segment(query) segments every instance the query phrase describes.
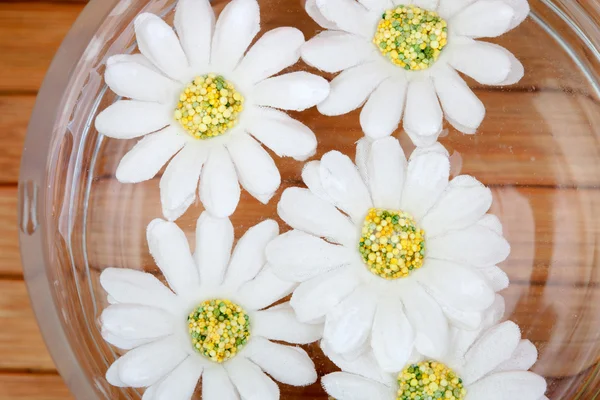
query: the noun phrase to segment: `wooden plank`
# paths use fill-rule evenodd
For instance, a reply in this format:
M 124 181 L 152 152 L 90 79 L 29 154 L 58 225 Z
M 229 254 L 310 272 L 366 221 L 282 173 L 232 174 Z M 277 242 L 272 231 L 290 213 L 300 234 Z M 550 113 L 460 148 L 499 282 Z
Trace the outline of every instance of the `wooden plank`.
M 66 385 L 60 376 L 55 374 L 35 374 L 13 373 L 2 373 L 0 376 L 0 400 L 60 400 L 73 399 Z
M 0 147 L 0 183 L 15 183 L 18 181 L 20 161 L 28 123 L 35 101 L 35 96 L 27 95 L 12 95 L 10 96 L 0 96 L 0 142 L 3 144 Z
M 37 91 L 49 65 L 57 49 L 77 16 L 84 6 L 83 4 L 53 3 L 38 2 L 32 3 L 7 3 L 1 2 L 0 7 L 0 62 L 0 91 L 8 92 L 25 91 Z
M 0 370 L 14 369 L 18 370 L 55 371 L 54 364 L 43 341 L 31 308 L 25 284 L 22 280 L 0 280 L 0 324 L 1 328 L 0 333 Z
M 23 90 L 36 91 L 56 50 L 84 5 L 81 1 L 58 1 L 54 2 L 29 1 L 25 2 L 0 2 L 0 54 L 4 54 L 0 61 L 0 69 L 3 73 L 0 77 L 0 91 L 19 91 Z M 561 48 L 532 20 L 527 20 L 524 24 L 500 38 L 491 40 L 508 48 L 522 61 L 527 70 L 526 77 L 515 87 L 528 90 L 546 88 L 585 92 L 589 91 L 584 76 L 578 72 L 577 66 Z M 288 2 L 284 8 L 279 0 L 262 0 L 262 25 L 265 30 L 280 26 L 298 26 L 309 39 L 320 29 L 303 10 L 300 1 Z M 215 8 L 221 9 L 223 1 L 216 1 Z
M 17 215 L 17 187 L 0 187 L 0 250 L 0 276 L 5 277 L 22 276 L 21 263 L 19 249 Z

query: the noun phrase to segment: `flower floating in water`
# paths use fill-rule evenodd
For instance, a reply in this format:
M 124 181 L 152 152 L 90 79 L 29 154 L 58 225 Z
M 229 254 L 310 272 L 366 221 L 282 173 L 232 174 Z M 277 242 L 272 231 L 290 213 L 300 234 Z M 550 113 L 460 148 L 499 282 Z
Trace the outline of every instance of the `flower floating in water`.
M 389 137 L 372 142 L 364 137 L 357 147 L 357 166 L 347 157 L 336 151 L 326 153 L 321 160 L 308 163 L 303 172 L 303 179 L 309 189 L 289 188 L 283 194 L 277 209 L 280 217 L 294 229 L 278 237 L 267 246 L 267 260 L 279 277 L 300 283 L 290 302 L 302 322 L 325 321 L 324 340 L 338 353 L 351 357 L 370 347 L 386 372 L 402 369 L 413 349 L 434 359 L 441 357 L 448 349 L 449 323 L 474 330 L 480 325 L 483 311 L 494 301 L 495 292 L 508 286 L 508 277 L 496 265 L 508 256 L 510 247 L 502 235 L 502 227 L 495 216 L 486 214 L 492 202 L 491 191 L 471 176 L 457 176 L 449 182 L 449 160 L 447 152 L 439 143 L 431 147 L 416 149 L 408 162 L 397 139 Z
M 233 228 L 229 219 L 217 219 L 204 212 L 197 222 L 196 252 L 192 255 L 185 234 L 172 222 L 156 219 L 148 226 L 147 234 L 150 251 L 170 287 L 170 290 L 151 274 L 133 270 L 109 268 L 103 271 L 100 280 L 112 303 L 102 314 L 101 321 L 103 338 L 120 349 L 131 350 L 113 363 L 106 375 L 110 384 L 121 387 L 147 387 L 145 397 L 183 400 L 190 399 L 201 376 L 203 399 L 238 399 L 238 393 L 244 398 L 279 399 L 279 388 L 271 378 L 286 384 L 302 386 L 315 382 L 317 378 L 314 364 L 303 349 L 275 343 L 270 340 L 299 344 L 311 343 L 321 338 L 322 326 L 300 323 L 288 303 L 266 308 L 291 293 L 295 285 L 276 277 L 266 264 L 264 252 L 266 244 L 278 234 L 277 224 L 269 219 L 249 229 L 239 241 L 232 255 Z
M 304 72 L 294 72 L 272 77 L 298 61 L 304 37 L 298 29 L 287 27 L 274 29 L 266 33 L 244 54 L 260 28 L 259 8 L 256 0 L 233 0 L 225 7 L 215 25 L 215 15 L 208 0 L 179 0 L 175 16 L 175 31 L 157 16 L 145 12 L 135 19 L 136 36 L 141 54 L 113 56 L 108 60 L 105 78 L 108 85 L 118 95 L 132 99 L 116 101 L 95 119 L 98 132 L 113 138 L 128 139 L 145 136 L 121 161 L 116 174 L 120 182 L 137 183 L 151 179 L 171 160 L 160 181 L 162 209 L 166 219 L 174 220 L 183 214 L 195 199 L 200 180 L 200 198 L 206 209 L 219 218 L 232 215 L 239 201 L 241 184 L 253 196 L 263 202 L 268 202 L 281 183 L 280 174 L 273 160 L 259 142 L 278 155 L 304 160 L 314 154 L 317 143 L 314 133 L 307 127 L 276 108 L 287 110 L 304 110 L 324 100 L 330 91 L 326 79 Z
M 338 400 L 363 399 L 394 400 L 410 400 L 414 399 L 429 400 L 445 399 L 452 400 L 498 400 L 505 399 L 534 400 L 549 400 L 544 396 L 546 385 L 545 379 L 529 370 L 536 361 L 538 355 L 535 346 L 528 340 L 521 340 L 521 333 L 517 325 L 509 321 L 497 324 L 504 311 L 502 299 L 499 295 L 481 329 L 470 331 L 453 328 L 450 352 L 436 360 L 418 356 L 399 369 L 390 373 L 379 369 L 372 353 L 366 353 L 354 360 L 348 360 L 334 353 L 326 345 L 322 346 L 324 351 L 343 371 L 329 374 L 322 378 L 322 384 L 327 393 Z
M 306 0 L 306 11 L 323 27 L 328 29 L 307 42 L 302 48 L 302 57 L 305 62 L 321 70 L 331 73 L 341 72 L 331 83 L 331 92 L 328 98 L 318 106 L 321 113 L 332 116 L 345 114 L 364 105 L 359 119 L 365 134 L 374 139 L 391 135 L 404 117 L 404 128 L 415 144 L 420 146 L 434 144 L 442 130 L 444 116 L 451 125 L 463 133 L 474 134 L 484 118 L 485 107 L 456 71 L 469 76 L 479 83 L 487 85 L 509 85 L 518 82 L 524 74 L 523 66 L 509 51 L 497 45 L 475 39 L 499 36 L 519 25 L 529 13 L 529 5 L 525 0 Z

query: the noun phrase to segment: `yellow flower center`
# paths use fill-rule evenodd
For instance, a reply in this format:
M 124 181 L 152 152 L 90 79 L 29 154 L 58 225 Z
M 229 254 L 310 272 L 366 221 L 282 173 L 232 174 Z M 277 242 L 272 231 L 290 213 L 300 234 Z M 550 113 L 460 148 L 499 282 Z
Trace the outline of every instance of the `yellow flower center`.
M 241 94 L 237 92 L 233 84 L 222 77 L 214 74 L 209 74 L 202 76 L 196 77 L 181 93 L 177 106 L 174 112 L 174 117 L 189 134 L 199 139 L 207 139 L 222 135 L 237 124 L 239 115 L 243 108 L 244 99 Z
M 389 280 L 407 277 L 413 270 L 422 268 L 425 249 L 424 231 L 418 228 L 412 216 L 405 212 L 372 208 L 369 211 L 365 219 L 359 244 L 359 250 L 366 265 L 372 273 Z
M 383 14 L 374 37 L 373 42 L 384 56 L 389 59 L 392 63 L 405 69 L 415 71 L 427 69 L 438 59 L 442 50 L 447 44 L 447 23 L 436 12 L 427 10 L 411 5 L 405 5 L 387 11 Z
M 434 361 L 424 361 L 406 367 L 403 371 L 398 374 L 398 385 L 397 400 L 418 399 L 438 399 L 463 400 L 466 395 L 466 390 L 463 385 L 462 380 L 455 374 L 453 370 L 441 363 Z
M 241 307 L 229 300 L 223 299 L 212 299 L 203 302 L 188 315 L 188 325 L 193 347 L 199 353 L 217 363 L 221 363 L 232 358 L 245 346 L 250 335 L 249 317 Z

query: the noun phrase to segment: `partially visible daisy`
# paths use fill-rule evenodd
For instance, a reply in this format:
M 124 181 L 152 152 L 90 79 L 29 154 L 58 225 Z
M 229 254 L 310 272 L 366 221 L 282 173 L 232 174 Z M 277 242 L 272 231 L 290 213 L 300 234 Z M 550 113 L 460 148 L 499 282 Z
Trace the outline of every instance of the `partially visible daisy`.
M 308 163 L 303 171 L 303 179 L 309 189 L 291 188 L 285 191 L 278 206 L 279 216 L 294 229 L 279 236 L 267 246 L 267 260 L 279 277 L 300 283 L 290 302 L 302 322 L 325 321 L 324 340 L 334 351 L 351 358 L 371 347 L 383 370 L 396 371 L 402 367 L 415 347 L 421 353 L 434 358 L 440 357 L 448 350 L 449 324 L 474 329 L 480 326 L 483 312 L 494 301 L 495 292 L 508 286 L 507 275 L 495 265 L 508 257 L 510 247 L 502 235 L 501 226 L 496 217 L 486 214 L 492 202 L 491 191 L 471 176 L 460 175 L 449 182 L 449 160 L 447 152 L 440 144 L 415 150 L 408 163 L 397 139 L 390 137 L 372 142 L 365 138 L 360 141 L 357 150 L 357 167 L 347 156 L 335 151 L 325 154 L 321 160 Z
M 240 199 L 240 184 L 253 196 L 266 204 L 280 185 L 280 174 L 273 160 L 259 142 L 278 155 L 304 160 L 314 154 L 317 143 L 314 133 L 307 127 L 276 108 L 301 111 L 320 103 L 329 93 L 329 83 L 322 78 L 305 72 L 294 72 L 272 77 L 297 62 L 304 37 L 298 29 L 289 27 L 277 28 L 266 33 L 245 53 L 260 28 L 259 6 L 256 0 L 232 0 L 223 10 L 217 22 L 209 0 L 179 0 L 175 15 L 175 31 L 155 14 L 143 13 L 135 19 L 135 30 L 140 54 L 115 56 L 108 59 L 105 80 L 115 94 L 132 99 L 116 101 L 96 118 L 96 127 L 100 133 L 112 138 L 127 139 L 145 136 L 121 161 L 116 173 L 120 182 L 136 183 L 151 179 L 171 160 L 160 182 L 161 199 L 164 216 L 173 221 L 183 214 L 195 199 L 200 179 L 200 199 L 207 210 L 217 217 L 226 217 L 232 214 Z
M 420 146 L 434 144 L 442 130 L 443 117 L 460 132 L 474 134 L 485 116 L 485 107 L 456 71 L 469 76 L 479 83 L 486 85 L 509 85 L 518 82 L 524 74 L 523 66 L 510 52 L 500 46 L 475 39 L 499 36 L 519 25 L 530 11 L 526 0 L 306 0 L 306 11 L 326 30 L 307 42 L 302 48 L 302 58 L 306 63 L 326 72 L 335 73 L 342 71 L 331 83 L 331 94 L 317 107 L 322 114 L 331 116 L 345 114 L 364 105 L 359 119 L 366 135 L 375 138 L 385 137 L 395 132 L 404 114 L 404 128 L 415 144 Z
M 249 229 L 239 241 L 232 255 L 233 228 L 229 219 L 217 219 L 204 212 L 197 221 L 195 254 L 191 254 L 185 233 L 173 223 L 157 219 L 147 227 L 147 238 L 150 251 L 171 289 L 150 274 L 134 270 L 110 268 L 103 271 L 100 280 L 112 304 L 101 315 L 102 335 L 106 341 L 121 349 L 131 350 L 114 362 L 106 374 L 107 382 L 120 387 L 147 387 L 144 399 L 186 400 L 191 398 L 198 381 L 202 376 L 202 399 L 207 400 L 252 399 L 279 399 L 279 388 L 273 379 L 289 385 L 302 386 L 314 383 L 317 377 L 313 362 L 302 348 L 275 343 L 270 340 L 299 344 L 310 343 L 320 338 L 322 327 L 300 323 L 288 303 L 266 308 L 291 293 L 294 285 L 277 278 L 265 262 L 264 250 L 267 243 L 279 233 L 275 221 L 267 220 Z
M 528 370 L 534 365 L 538 358 L 537 348 L 528 340 L 522 340 L 519 327 L 510 321 L 497 324 L 497 319 L 501 318 L 502 313 L 494 313 L 487 317 L 486 323 L 496 320 L 482 331 L 474 332 L 454 329 L 450 346 L 453 351 L 440 358 L 417 357 L 393 373 L 387 373 L 378 368 L 372 354 L 367 353 L 356 359 L 350 361 L 333 353 L 326 346 L 322 350 L 344 371 L 328 374 L 322 378 L 322 384 L 327 393 L 338 400 L 395 400 L 418 399 L 483 400 L 549 400 L 544 395 L 547 386 L 544 378 Z

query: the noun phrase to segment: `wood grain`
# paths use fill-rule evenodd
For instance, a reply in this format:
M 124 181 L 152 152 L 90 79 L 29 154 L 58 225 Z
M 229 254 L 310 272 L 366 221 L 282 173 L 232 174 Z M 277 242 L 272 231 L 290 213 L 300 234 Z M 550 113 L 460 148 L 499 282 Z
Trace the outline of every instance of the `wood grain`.
M 3 144 L 0 147 L 0 184 L 16 183 L 18 180 L 20 160 L 26 134 L 29 118 L 35 102 L 35 97 L 30 95 L 6 95 L 0 97 L 0 142 Z
M 64 400 L 73 398 L 65 384 L 60 376 L 56 374 L 37 374 L 15 373 L 4 373 L 0 375 L 0 400 Z
M 0 277 L 9 278 L 22 277 L 18 237 L 17 214 L 17 187 L 0 187 L 0 250 Z
M 28 295 L 24 281 L 6 280 L 0 280 L 0 336 L 0 370 L 7 370 L 55 371 L 54 364 L 41 337 L 39 329 L 31 309 Z

